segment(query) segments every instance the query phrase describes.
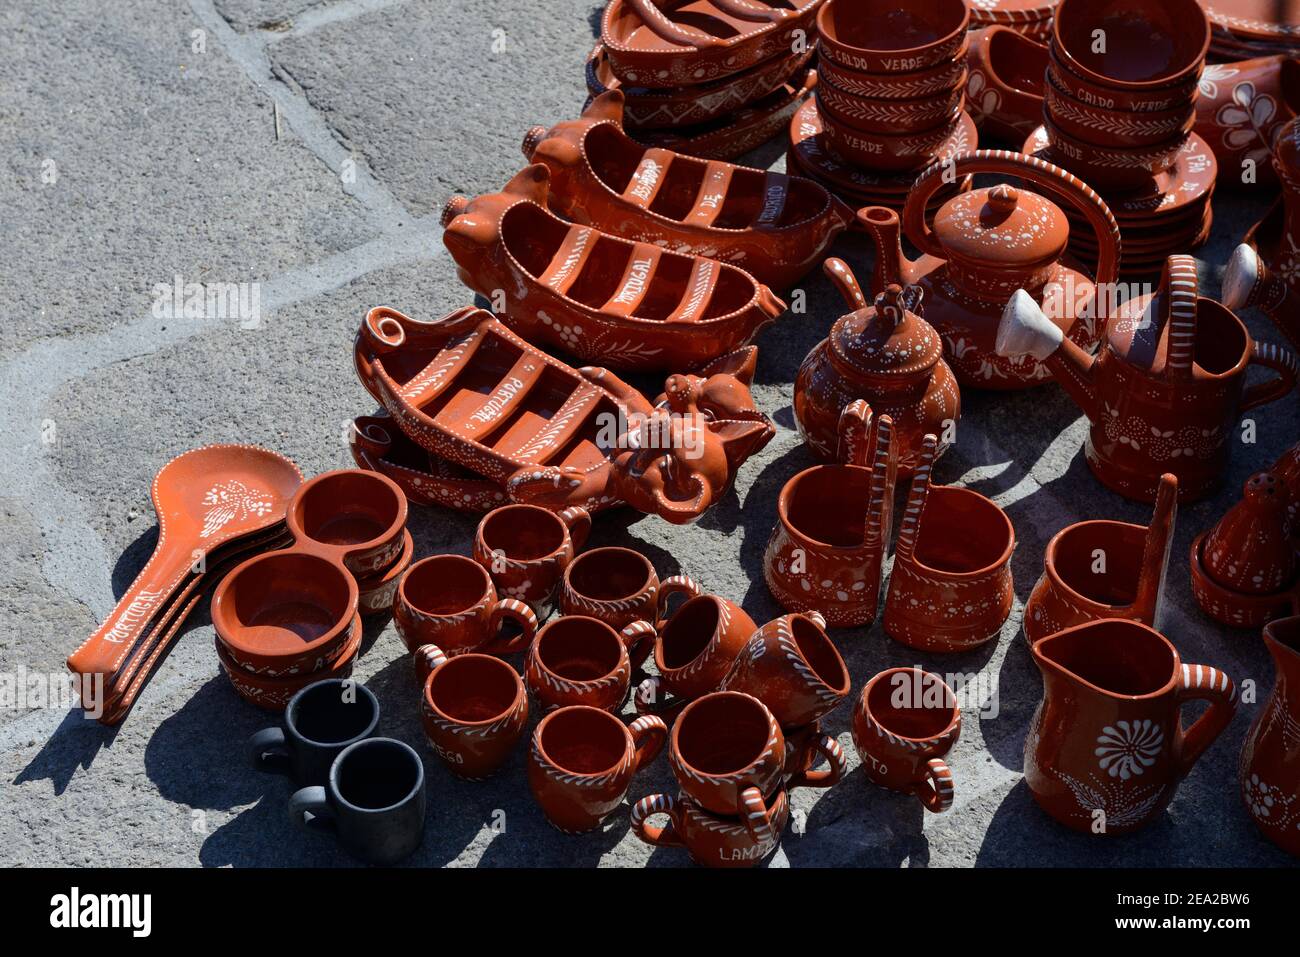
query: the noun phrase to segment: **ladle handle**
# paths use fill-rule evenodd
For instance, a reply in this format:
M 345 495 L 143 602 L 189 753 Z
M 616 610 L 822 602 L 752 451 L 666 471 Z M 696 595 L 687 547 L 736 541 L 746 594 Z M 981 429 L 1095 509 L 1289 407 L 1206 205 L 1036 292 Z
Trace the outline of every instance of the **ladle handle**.
M 1278 375 L 1270 380 L 1252 385 L 1245 392 L 1240 408 L 1243 412 L 1249 409 L 1275 401 L 1287 395 L 1296 386 L 1298 369 L 1296 356 L 1290 349 L 1271 343 L 1256 342 L 1249 363 L 1261 365 L 1276 371 Z
M 1179 734 L 1175 755 L 1177 771 L 1180 777 L 1185 776 L 1207 748 L 1230 723 L 1237 707 L 1236 685 L 1225 673 L 1211 666 L 1183 663 L 1178 678 L 1177 699 L 1180 705 L 1191 700 L 1206 700 L 1210 707 L 1189 727 Z
M 1142 559 L 1132 611 L 1141 620 L 1155 626 L 1172 543 L 1177 511 L 1178 483 L 1176 476 L 1171 473 L 1161 475 L 1151 521 L 1146 534 Z
M 913 477 L 895 550 L 895 561 L 911 563 L 931 484 L 931 474 L 938 443 L 937 436 L 928 432 L 923 439 L 918 462 Z

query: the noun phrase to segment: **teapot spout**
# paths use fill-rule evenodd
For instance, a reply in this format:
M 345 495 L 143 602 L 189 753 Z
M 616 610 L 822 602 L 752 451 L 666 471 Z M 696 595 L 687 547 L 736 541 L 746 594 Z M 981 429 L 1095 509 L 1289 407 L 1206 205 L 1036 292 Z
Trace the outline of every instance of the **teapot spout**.
M 1004 310 L 995 341 L 996 352 L 1003 357 L 1031 356 L 1044 364 L 1090 419 L 1095 420 L 1099 406 L 1093 382 L 1094 358 L 1065 337 L 1061 329 L 1048 319 L 1032 296 L 1023 289 L 1013 295 Z
M 891 284 L 905 287 L 909 284 L 914 264 L 905 257 L 901 245 L 901 226 L 898 214 L 890 208 L 881 206 L 869 206 L 858 210 L 857 222 L 872 238 L 875 248 L 877 266 L 870 285 L 873 296 L 878 294 Z

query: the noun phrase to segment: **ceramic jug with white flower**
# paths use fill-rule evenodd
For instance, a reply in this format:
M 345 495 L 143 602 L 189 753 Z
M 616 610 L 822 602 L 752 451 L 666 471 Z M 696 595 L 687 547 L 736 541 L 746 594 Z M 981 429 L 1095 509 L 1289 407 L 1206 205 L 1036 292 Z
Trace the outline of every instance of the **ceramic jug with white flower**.
M 1247 735 L 1240 757 L 1240 786 L 1248 811 L 1263 834 L 1288 853 L 1300 857 L 1300 616 L 1271 621 L 1264 629 L 1264 641 L 1275 663 L 1276 684 Z
M 1151 627 L 1129 620 L 1105 619 L 1063 630 L 1036 643 L 1031 650 L 1044 679 L 1044 697 L 1033 719 L 1024 752 L 1025 779 L 1037 803 L 1058 822 L 1081 832 L 1110 836 L 1135 831 L 1156 818 L 1173 798 L 1177 785 L 1230 722 L 1237 704 L 1235 684 L 1225 673 L 1208 665 L 1182 663 L 1173 644 Z M 1182 726 L 1181 706 L 1193 699 L 1206 700 L 1210 707 L 1188 727 Z

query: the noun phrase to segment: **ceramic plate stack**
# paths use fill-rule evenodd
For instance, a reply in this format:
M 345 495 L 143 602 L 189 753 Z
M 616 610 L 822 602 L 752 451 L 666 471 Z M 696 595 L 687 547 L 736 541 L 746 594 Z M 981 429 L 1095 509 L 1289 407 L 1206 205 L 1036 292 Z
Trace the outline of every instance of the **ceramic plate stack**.
M 664 12 L 648 0 L 610 0 L 603 13 L 601 38 L 587 60 L 586 75 L 589 99 L 614 88 L 625 95 L 625 130 L 641 143 L 712 159 L 733 159 L 781 133 L 810 85 L 809 66 L 813 54 L 816 11 L 828 0 L 690 0 Z
M 995 25 L 1005 26 L 1046 44 L 1050 35 L 1051 20 L 1058 0 L 971 0 L 970 30 L 974 30 Z
M 1201 0 L 1212 26 L 1210 54 L 1213 60 L 1226 62 L 1276 54 L 1300 55 L 1300 0 Z

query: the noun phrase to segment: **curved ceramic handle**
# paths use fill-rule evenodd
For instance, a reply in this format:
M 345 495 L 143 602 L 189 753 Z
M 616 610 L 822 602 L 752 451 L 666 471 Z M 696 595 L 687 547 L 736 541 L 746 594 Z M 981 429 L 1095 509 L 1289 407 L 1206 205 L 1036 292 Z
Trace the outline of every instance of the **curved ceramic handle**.
M 642 799 L 633 806 L 630 816 L 630 828 L 643 842 L 658 847 L 684 846 L 684 842 L 680 834 L 678 824 L 680 813 L 676 799 L 664 794 L 653 794 Z M 669 819 L 669 825 L 665 827 L 654 826 L 648 823 L 650 817 L 664 813 Z
M 511 654 L 524 650 L 532 643 L 538 628 L 538 621 L 532 609 L 526 603 L 513 599 L 502 599 L 493 607 L 489 620 L 489 631 L 494 637 L 475 651 L 482 653 L 498 656 Z M 505 640 L 495 637 L 503 623 L 508 620 L 515 622 L 521 629 L 520 634 L 509 640 Z
M 416 649 L 413 658 L 413 667 L 418 684 L 422 687 L 426 684 L 430 675 L 438 668 L 445 664 L 448 659 L 445 653 L 438 647 L 432 644 L 425 644 Z
M 1298 369 L 1296 355 L 1290 350 L 1277 344 L 1256 342 L 1249 362 L 1271 368 L 1279 374 L 1269 381 L 1254 384 L 1246 390 L 1240 408 L 1243 412 L 1249 409 L 1275 401 L 1285 396 L 1296 386 Z
M 870 464 L 872 452 L 871 447 L 871 438 L 873 422 L 873 413 L 869 404 L 863 399 L 857 399 L 850 403 L 842 410 L 837 424 L 838 442 L 837 456 L 841 463 L 866 467 Z
M 364 460 L 368 468 L 375 471 L 378 462 L 391 450 L 392 438 L 387 428 L 374 417 L 359 417 L 353 421 L 350 436 L 351 445 Z
M 834 786 L 847 774 L 847 762 L 843 750 L 833 736 L 823 734 L 818 738 L 810 741 L 800 759 L 800 764 L 806 759 L 808 751 L 814 751 L 827 761 L 828 767 L 821 770 L 803 769 L 793 775 L 787 785 L 788 790 L 799 787 L 826 788 Z
M 868 303 L 861 287 L 851 269 L 845 261 L 834 256 L 825 260 L 823 264 L 823 271 L 840 293 L 846 304 L 851 309 L 867 309 Z
M 925 213 L 927 204 L 933 195 L 945 185 L 945 172 L 950 171 L 959 177 L 971 173 L 1007 174 L 1019 177 L 1047 189 L 1079 210 L 1087 219 L 1097 237 L 1100 253 L 1094 282 L 1098 284 L 1112 284 L 1117 280 L 1121 246 L 1119 227 L 1108 206 L 1093 189 L 1064 169 L 1035 157 L 1004 150 L 979 150 L 950 160 L 938 160 L 919 176 L 912 188 L 903 212 L 904 231 L 918 248 L 931 255 L 946 259 L 948 255 L 927 223 Z
M 872 476 L 868 492 L 864 536 L 864 546 L 880 557 L 876 559 L 877 577 L 876 587 L 878 591 L 880 577 L 879 572 L 883 567 L 882 559 L 888 547 L 892 531 L 894 497 L 900 458 L 900 444 L 894 440 L 894 428 L 891 416 L 882 414 L 877 420 L 874 432 L 874 448 L 872 454 Z
M 666 620 L 665 613 L 668 601 L 674 594 L 685 594 L 688 600 L 701 594 L 700 586 L 688 576 L 681 575 L 670 577 L 661 582 L 656 602 L 656 627 L 661 629 Z
M 741 793 L 739 807 L 747 832 L 757 844 L 768 844 L 774 836 L 771 813 L 759 788 L 750 786 Z
M 635 752 L 633 767 L 634 773 L 651 763 L 661 751 L 667 739 L 668 727 L 661 717 L 653 715 L 645 715 L 637 718 L 629 725 L 629 731 L 633 737 Z
M 630 663 L 633 669 L 639 669 L 644 663 L 653 647 L 653 643 L 658 634 L 654 624 L 644 620 L 635 620 L 623 628 L 620 636 L 628 653 Z
M 297 791 L 289 798 L 288 809 L 290 817 L 298 827 L 311 832 L 334 834 L 337 829 L 333 812 L 328 802 L 326 790 L 323 786 L 312 786 Z
M 282 728 L 270 727 L 261 730 L 250 737 L 248 743 L 249 757 L 252 768 L 258 771 L 286 775 L 290 773 L 289 754 L 286 736 Z
M 751 22 L 776 22 L 788 18 L 794 14 L 790 10 L 765 6 L 757 6 L 744 0 L 709 0 L 713 5 L 724 12 L 739 19 Z
M 1237 696 L 1234 682 L 1223 672 L 1211 666 L 1183 663 L 1181 668 L 1176 696 L 1180 706 L 1188 700 L 1206 700 L 1210 707 L 1189 727 L 1179 735 L 1175 756 L 1178 776 L 1185 776 L 1203 753 L 1231 721 L 1237 706 Z
M 935 758 L 928 761 L 923 771 L 922 777 L 915 787 L 915 792 L 927 811 L 938 813 L 946 812 L 952 805 L 955 793 L 951 770 L 943 760 Z
M 592 527 L 592 518 L 588 510 L 580 506 L 570 506 L 557 513 L 559 518 L 566 526 L 575 551 L 580 550 L 586 542 Z
M 823 614 L 816 610 L 809 610 L 798 614 L 798 617 L 802 617 L 811 622 L 820 630 L 825 631 L 827 627 L 827 622 Z
M 683 27 L 668 18 L 653 0 L 626 0 L 647 27 L 657 36 L 667 42 L 683 46 L 703 49 L 720 45 L 722 40 L 701 31 Z
M 675 524 L 687 524 L 700 515 L 712 504 L 715 489 L 699 473 L 689 476 L 696 489 L 694 496 L 684 500 L 669 499 L 661 488 L 654 488 L 652 495 L 656 508 L 656 514 Z
M 895 549 L 895 561 L 911 562 L 931 485 L 931 472 L 938 445 L 937 436 L 928 432 L 923 439 L 906 506 Z
M 1184 255 L 1168 256 L 1163 269 L 1160 289 L 1164 292 L 1167 312 L 1168 334 L 1166 372 L 1168 378 L 1185 380 L 1191 377 L 1195 353 L 1198 306 L 1199 282 L 1195 258 Z
M 1142 621 L 1159 628 L 1159 606 L 1163 591 L 1177 514 L 1178 494 L 1178 481 L 1174 473 L 1163 473 L 1160 478 L 1151 521 L 1145 534 L 1142 561 L 1133 602 L 1129 607 L 1130 612 Z

